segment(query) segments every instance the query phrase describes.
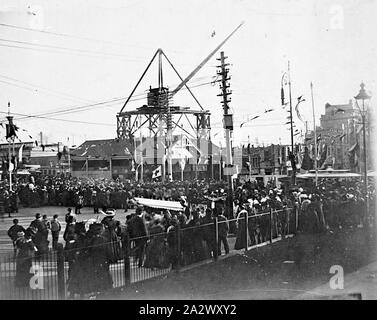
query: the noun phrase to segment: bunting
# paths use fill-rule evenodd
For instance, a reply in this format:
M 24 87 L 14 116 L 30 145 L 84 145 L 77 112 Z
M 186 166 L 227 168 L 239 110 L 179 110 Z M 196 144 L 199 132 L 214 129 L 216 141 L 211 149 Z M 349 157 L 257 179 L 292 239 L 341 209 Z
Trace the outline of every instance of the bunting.
M 18 158 L 18 162 L 21 163 L 22 163 L 22 157 L 24 144 L 23 143 L 19 149 Z

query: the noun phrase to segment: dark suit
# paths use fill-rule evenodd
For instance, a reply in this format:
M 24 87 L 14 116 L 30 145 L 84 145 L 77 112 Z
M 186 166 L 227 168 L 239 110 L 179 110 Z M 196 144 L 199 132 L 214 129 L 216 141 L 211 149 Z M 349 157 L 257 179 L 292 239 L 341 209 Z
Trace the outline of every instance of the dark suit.
M 127 230 L 129 234 L 130 240 L 130 241 L 134 241 L 135 247 L 135 258 L 138 262 L 138 266 L 141 267 L 143 263 L 144 253 L 147 240 L 147 236 L 146 238 L 147 232 L 146 227 L 144 221 L 140 216 L 136 215 L 130 219 L 128 223 Z
M 219 215 L 218 218 L 218 255 L 221 255 L 221 243 L 223 243 L 225 252 L 227 255 L 229 252 L 229 245 L 227 239 L 227 235 L 229 230 L 229 226 L 227 220 L 224 215 Z

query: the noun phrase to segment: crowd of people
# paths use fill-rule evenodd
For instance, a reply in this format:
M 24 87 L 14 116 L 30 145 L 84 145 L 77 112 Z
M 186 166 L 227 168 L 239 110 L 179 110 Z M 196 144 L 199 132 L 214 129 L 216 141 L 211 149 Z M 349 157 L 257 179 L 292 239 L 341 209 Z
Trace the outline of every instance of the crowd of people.
M 83 207 L 92 207 L 97 214 L 99 208 L 106 207 L 112 207 L 116 209 L 127 209 L 130 200 L 136 197 L 141 197 L 155 199 L 161 199 L 177 201 L 183 196 L 187 196 L 189 203 L 201 203 L 205 200 L 204 196 L 217 189 L 225 188 L 226 184 L 224 181 L 203 181 L 199 180 L 189 181 L 178 181 L 162 183 L 156 182 L 139 183 L 130 181 L 111 180 L 105 179 L 81 178 L 66 176 L 42 176 L 18 180 L 12 183 L 12 191 L 9 191 L 9 186 L 6 180 L 0 183 L 0 196 L 4 203 L 4 212 L 17 212 L 19 206 L 36 208 L 43 206 L 54 206 L 75 207 L 76 213 Z
M 75 211 L 69 209 L 65 218 L 66 225 L 63 236 L 65 255 L 69 265 L 68 288 L 71 293 L 81 295 L 104 290 L 112 287 L 110 264 L 120 261 L 127 252 L 135 266 L 154 269 L 176 268 L 180 265 L 187 265 L 209 258 L 221 255 L 222 251 L 227 255 L 231 249 L 239 250 L 251 245 L 267 241 L 272 237 L 283 236 L 290 232 L 332 232 L 336 229 L 345 228 L 362 227 L 365 199 L 361 183 L 352 181 L 321 180 L 318 186 L 303 185 L 294 189 L 279 188 L 272 184 L 265 186 L 255 182 L 239 182 L 234 185 L 233 199 L 229 203 L 229 192 L 224 182 L 204 181 L 189 181 L 165 183 L 150 183 L 140 184 L 116 181 L 50 178 L 39 181 L 33 181 L 17 187 L 25 193 L 19 199 L 34 198 L 25 194 L 30 192 L 38 194 L 38 199 L 44 199 L 43 204 L 74 205 Z M 25 257 L 33 255 L 40 256 L 47 252 L 49 247 L 48 234 L 50 230 L 53 240 L 52 249 L 57 249 L 61 227 L 58 217 L 54 216 L 51 220 L 38 214 L 27 229 L 19 225 L 17 219 L 8 233 L 14 244 L 18 263 L 17 271 L 19 285 L 25 284 L 25 274 L 28 266 Z M 139 206 L 134 201 L 134 197 L 179 201 L 184 208 L 180 211 L 172 211 Z M 78 222 L 77 217 L 82 206 L 92 206 L 94 212 L 99 212 L 104 219 L 94 218 L 86 221 Z M 371 184 L 368 191 L 370 211 L 375 209 L 375 187 Z M 236 237 L 234 248 L 230 248 L 228 241 L 229 232 Z M 116 212 L 127 215 L 125 223 L 117 219 Z M 39 196 L 41 189 L 47 197 Z M 217 232 L 213 219 L 217 218 Z M 136 210 L 127 210 L 134 206 Z

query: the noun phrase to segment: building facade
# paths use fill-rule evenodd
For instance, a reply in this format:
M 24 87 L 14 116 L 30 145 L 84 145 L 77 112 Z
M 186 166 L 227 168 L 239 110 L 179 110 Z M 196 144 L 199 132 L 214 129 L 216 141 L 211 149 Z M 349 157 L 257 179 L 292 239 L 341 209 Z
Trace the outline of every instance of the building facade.
M 351 99 L 348 104 L 332 105 L 328 103 L 325 106 L 325 114 L 321 115 L 320 122 L 320 126 L 316 128 L 317 138 L 317 151 L 318 169 L 324 169 L 329 166 L 335 169 L 350 170 L 354 172 L 360 172 L 360 169 L 364 166 L 362 153 L 363 141 L 361 116 L 359 111 Z M 306 136 L 306 144 L 313 159 L 314 157 L 314 131 L 309 131 Z M 370 131 L 369 121 L 367 121 L 367 128 L 366 141 L 367 147 L 370 151 Z

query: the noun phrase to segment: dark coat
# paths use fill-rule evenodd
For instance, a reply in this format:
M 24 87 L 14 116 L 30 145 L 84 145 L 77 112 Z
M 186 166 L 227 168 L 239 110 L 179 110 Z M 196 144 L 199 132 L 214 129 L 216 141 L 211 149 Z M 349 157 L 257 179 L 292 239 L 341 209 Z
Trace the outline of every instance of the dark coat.
M 88 288 L 89 292 L 101 292 L 112 288 L 113 284 L 112 278 L 110 272 L 109 265 L 109 253 L 105 238 L 97 234 L 90 238 L 88 243 L 89 247 L 88 254 L 89 260 L 87 265 L 91 267 L 88 270 L 88 275 L 91 280 L 88 284 Z
M 133 216 L 128 222 L 128 225 L 127 230 L 131 239 L 133 238 L 142 237 L 147 235 L 147 231 L 146 226 L 143 219 L 137 215 Z
M 148 244 L 146 251 L 146 258 L 144 266 L 148 268 L 168 268 L 168 258 L 167 247 L 165 241 L 164 227 L 159 224 L 154 224 L 150 229 L 150 241 Z
M 16 241 L 16 245 L 18 249 L 18 253 L 16 261 L 16 281 L 15 283 L 16 287 L 28 287 L 30 279 L 33 275 L 30 273 L 30 269 L 32 266 L 32 253 L 34 250 L 34 245 L 31 239 L 24 238 L 20 238 Z
M 229 225 L 227 221 L 227 220 L 224 215 L 219 215 L 218 218 L 218 231 L 219 237 L 226 237 L 229 231 Z
M 16 241 L 17 237 L 17 233 L 20 232 L 25 232 L 25 230 L 22 226 L 18 225 L 14 225 L 10 227 L 7 233 L 8 233 L 8 235 L 11 239 L 12 241 Z

